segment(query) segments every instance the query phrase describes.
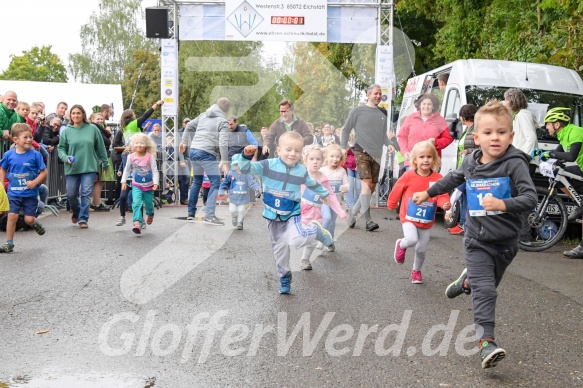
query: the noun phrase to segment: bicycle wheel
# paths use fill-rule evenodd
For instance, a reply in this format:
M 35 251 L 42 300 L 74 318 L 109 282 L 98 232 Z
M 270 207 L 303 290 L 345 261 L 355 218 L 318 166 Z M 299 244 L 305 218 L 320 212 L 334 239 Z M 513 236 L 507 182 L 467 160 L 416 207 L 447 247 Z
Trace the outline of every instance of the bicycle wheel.
M 557 195 L 550 196 L 546 188 L 537 187 L 538 201 L 537 209 L 529 214 L 528 219 L 528 224 L 521 234 L 519 243 L 519 247 L 526 251 L 536 252 L 545 250 L 551 247 L 560 241 L 567 227 L 568 221 L 568 212 L 562 200 Z

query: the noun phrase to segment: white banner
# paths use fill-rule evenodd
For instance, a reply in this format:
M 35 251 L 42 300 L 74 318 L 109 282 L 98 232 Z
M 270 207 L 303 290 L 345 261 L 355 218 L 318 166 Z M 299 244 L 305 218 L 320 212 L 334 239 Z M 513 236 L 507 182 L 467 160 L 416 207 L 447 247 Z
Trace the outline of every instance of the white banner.
M 178 113 L 178 108 L 177 104 L 178 100 L 178 79 L 177 75 L 178 67 L 178 60 L 177 41 L 174 39 L 161 39 L 161 99 L 165 102 L 162 106 L 162 115 L 167 116 L 176 116 Z
M 321 22 L 327 25 L 327 41 L 335 43 L 352 43 L 375 44 L 377 40 L 377 25 L 378 11 L 377 7 L 358 6 L 352 3 L 345 6 L 327 6 L 327 18 Z M 179 38 L 184 41 L 199 40 L 226 40 L 226 24 L 231 24 L 226 21 L 225 3 L 216 4 L 207 3 L 190 5 L 184 4 L 180 6 L 180 21 Z M 282 41 L 294 41 L 293 36 L 289 35 L 277 40 Z M 257 41 L 270 40 L 263 36 L 255 35 Z M 329 0 L 328 3 L 338 3 L 342 0 Z M 368 0 L 358 0 L 365 4 Z
M 292 41 L 327 42 L 327 0 L 279 0 L 275 2 L 271 0 L 225 0 L 225 39 L 243 41 Z
M 395 78 L 393 58 L 393 45 L 378 45 L 376 51 L 375 81 L 376 83 L 381 84 L 395 84 Z

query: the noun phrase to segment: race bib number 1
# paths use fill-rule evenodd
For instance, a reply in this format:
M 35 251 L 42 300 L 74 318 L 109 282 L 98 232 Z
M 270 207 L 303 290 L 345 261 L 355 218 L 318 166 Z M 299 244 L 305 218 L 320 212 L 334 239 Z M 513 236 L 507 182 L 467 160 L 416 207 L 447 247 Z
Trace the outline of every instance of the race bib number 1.
M 501 211 L 486 211 L 483 207 L 483 199 L 489 196 L 492 196 L 499 199 L 504 199 L 511 198 L 510 187 L 510 181 L 509 177 L 504 177 L 500 178 L 469 179 L 466 183 L 466 190 L 468 202 L 469 216 L 480 216 L 495 215 L 505 213 Z
M 430 223 L 434 221 L 436 208 L 437 203 L 433 202 L 426 201 L 418 205 L 413 202 L 412 198 L 410 198 L 407 207 L 406 220 L 422 223 Z

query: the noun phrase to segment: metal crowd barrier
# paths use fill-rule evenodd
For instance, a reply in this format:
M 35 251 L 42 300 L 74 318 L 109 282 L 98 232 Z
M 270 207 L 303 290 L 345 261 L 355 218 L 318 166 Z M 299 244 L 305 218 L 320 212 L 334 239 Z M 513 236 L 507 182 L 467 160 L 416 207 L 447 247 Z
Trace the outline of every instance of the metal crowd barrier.
M 66 182 L 64 170 L 64 164 L 59 160 L 56 146 L 51 153 L 50 152 L 46 163 L 47 167 L 47 173 L 46 184 L 48 187 L 48 200 L 57 199 L 66 197 Z

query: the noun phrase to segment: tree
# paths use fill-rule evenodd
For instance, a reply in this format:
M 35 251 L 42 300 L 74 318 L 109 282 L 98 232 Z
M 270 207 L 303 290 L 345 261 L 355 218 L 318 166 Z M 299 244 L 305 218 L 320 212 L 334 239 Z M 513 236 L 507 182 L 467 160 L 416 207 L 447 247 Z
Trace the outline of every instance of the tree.
M 31 81 L 54 82 L 67 82 L 67 74 L 66 69 L 58 55 L 51 52 L 52 45 L 40 47 L 35 46 L 28 51 L 23 51 L 23 55 L 19 56 L 11 55 L 11 61 L 8 68 L 4 73 L 0 75 L 0 79 L 7 80 L 20 80 Z
M 121 83 L 124 79 L 124 68 L 132 62 L 132 53 L 137 49 L 153 51 L 155 43 L 146 39 L 143 32 L 138 26 L 138 21 L 143 20 L 144 16 L 141 6 L 141 0 L 100 0 L 99 13 L 92 13 L 88 23 L 82 26 L 80 34 L 82 45 L 81 53 L 69 55 L 69 64 L 68 69 L 76 81 L 90 83 Z
M 122 83 L 122 90 L 124 107 L 131 107 L 139 114 L 145 111 L 152 106 L 154 102 L 160 99 L 160 78 L 161 74 L 160 65 L 160 56 L 158 52 L 151 52 L 143 50 L 135 50 L 132 55 L 130 63 L 124 68 L 125 77 Z M 154 117 L 160 114 L 160 110 L 154 111 Z
M 291 76 L 296 85 L 293 98 L 295 102 L 296 109 L 301 117 L 317 126 L 325 122 L 330 122 L 337 126 L 343 124 L 352 105 L 351 92 L 348 88 L 349 82 L 342 71 L 338 70 L 328 58 L 340 55 L 348 47 L 336 46 L 330 46 L 331 51 L 326 43 L 315 44 L 299 42 L 294 45 L 292 54 L 294 59 L 294 70 Z
M 227 97 L 231 102 L 231 115 L 241 116 L 239 122 L 244 123 L 253 131 L 257 131 L 263 126 L 268 126 L 277 116 L 278 101 L 283 97 L 277 92 L 278 77 L 273 64 L 263 62 L 261 54 L 262 43 L 258 42 L 205 41 L 188 41 L 180 43 L 179 58 L 179 90 L 180 116 L 195 117 L 204 111 L 220 97 Z

